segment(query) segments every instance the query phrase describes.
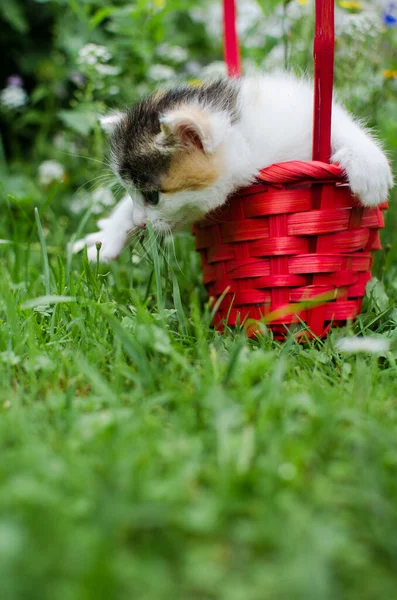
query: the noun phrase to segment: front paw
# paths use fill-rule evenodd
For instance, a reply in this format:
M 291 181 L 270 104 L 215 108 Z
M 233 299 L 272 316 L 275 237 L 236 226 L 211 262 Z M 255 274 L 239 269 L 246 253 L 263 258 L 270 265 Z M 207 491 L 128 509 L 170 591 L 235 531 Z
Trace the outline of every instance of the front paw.
M 386 157 L 382 151 L 376 146 L 368 152 L 358 155 L 347 148 L 343 148 L 336 152 L 331 158 L 332 162 L 338 163 L 342 167 L 346 174 L 351 190 L 360 200 L 364 206 L 376 206 L 387 199 L 388 192 L 393 186 L 393 179 L 391 170 Z
M 99 262 L 106 263 L 116 259 L 130 240 L 131 236 L 138 228 L 137 223 L 134 218 L 134 213 L 132 201 L 127 194 L 116 206 L 108 217 L 98 220 L 97 224 L 99 231 L 89 234 L 82 239 L 76 242 L 73 246 L 73 253 L 81 251 L 85 247 L 87 247 L 88 260 L 95 262 L 99 257 Z
M 128 242 L 130 232 L 117 230 L 114 228 L 106 228 L 93 233 L 89 234 L 82 239 L 73 244 L 73 253 L 79 252 L 85 247 L 87 247 L 87 254 L 89 262 L 96 262 L 98 256 L 99 262 L 104 263 L 110 262 L 118 257 Z

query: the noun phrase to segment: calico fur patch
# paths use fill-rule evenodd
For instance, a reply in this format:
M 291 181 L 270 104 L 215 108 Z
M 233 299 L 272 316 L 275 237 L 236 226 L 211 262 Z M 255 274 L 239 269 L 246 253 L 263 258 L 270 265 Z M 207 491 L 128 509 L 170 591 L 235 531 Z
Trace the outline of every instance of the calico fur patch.
M 220 79 L 216 81 L 195 86 L 182 86 L 171 90 L 156 92 L 130 109 L 120 120 L 114 129 L 110 139 L 110 145 L 112 161 L 121 179 L 141 190 L 155 190 L 167 185 L 175 189 L 183 189 L 184 178 L 190 189 L 204 186 L 206 182 L 212 182 L 219 172 L 220 164 L 219 156 L 212 163 L 193 149 L 189 150 L 188 156 L 178 156 L 181 146 L 180 140 L 171 135 L 161 137 L 161 119 L 169 113 L 184 106 L 201 107 L 210 111 L 221 111 L 226 112 L 232 124 L 239 118 L 238 103 L 239 82 L 235 80 Z M 194 170 L 202 173 L 194 175 Z M 195 161 L 196 167 L 192 168 Z

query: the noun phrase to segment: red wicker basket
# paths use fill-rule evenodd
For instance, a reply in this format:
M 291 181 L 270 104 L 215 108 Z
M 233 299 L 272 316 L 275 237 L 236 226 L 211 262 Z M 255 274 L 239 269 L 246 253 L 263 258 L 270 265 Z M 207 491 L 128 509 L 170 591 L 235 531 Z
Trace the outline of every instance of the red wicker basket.
M 359 314 L 367 282 L 371 277 L 372 255 L 374 250 L 380 249 L 379 231 L 384 225 L 382 211 L 387 207 L 386 203 L 376 208 L 363 208 L 352 194 L 338 165 L 329 164 L 333 70 L 333 0 L 317 0 L 316 6 L 314 130 L 313 135 L 313 158 L 311 162 L 294 161 L 272 165 L 262 170 L 257 184 L 240 190 L 222 207 L 194 226 L 196 248 L 201 254 L 204 282 L 210 295 L 218 304 L 214 322 L 217 326 L 245 324 L 252 335 L 257 329 L 261 320 L 281 339 L 293 323 L 319 337 L 324 337 L 331 326 L 342 326 Z M 225 53 L 230 75 L 239 75 L 239 61 L 233 0 L 224 0 L 225 30 Z

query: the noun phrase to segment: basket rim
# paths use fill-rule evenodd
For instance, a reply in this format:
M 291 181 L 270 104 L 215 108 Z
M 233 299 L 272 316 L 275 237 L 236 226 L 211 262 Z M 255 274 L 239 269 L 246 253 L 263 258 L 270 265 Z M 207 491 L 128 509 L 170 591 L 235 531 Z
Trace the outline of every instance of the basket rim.
M 345 172 L 338 163 L 330 163 L 314 160 L 307 161 L 297 160 L 293 160 L 275 163 L 261 169 L 256 177 L 257 181 L 262 183 L 277 184 L 285 184 L 299 182 L 347 182 Z

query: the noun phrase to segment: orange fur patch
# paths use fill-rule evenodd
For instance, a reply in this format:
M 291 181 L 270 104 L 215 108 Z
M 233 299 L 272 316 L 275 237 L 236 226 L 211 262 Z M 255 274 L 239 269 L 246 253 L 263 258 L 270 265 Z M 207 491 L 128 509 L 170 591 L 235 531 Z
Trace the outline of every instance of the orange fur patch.
M 179 151 L 173 158 L 168 173 L 161 178 L 161 188 L 164 193 L 173 193 L 184 190 L 199 190 L 211 186 L 219 177 L 222 173 L 223 163 L 220 151 L 208 156 L 198 149 L 191 149 L 188 151 Z

